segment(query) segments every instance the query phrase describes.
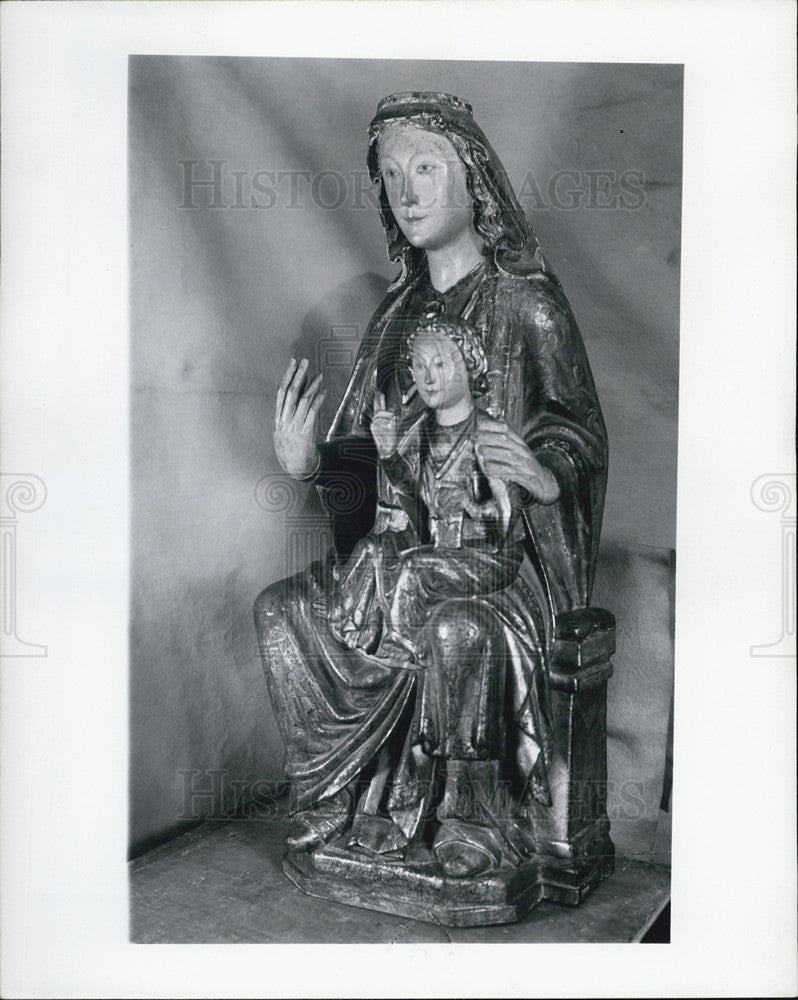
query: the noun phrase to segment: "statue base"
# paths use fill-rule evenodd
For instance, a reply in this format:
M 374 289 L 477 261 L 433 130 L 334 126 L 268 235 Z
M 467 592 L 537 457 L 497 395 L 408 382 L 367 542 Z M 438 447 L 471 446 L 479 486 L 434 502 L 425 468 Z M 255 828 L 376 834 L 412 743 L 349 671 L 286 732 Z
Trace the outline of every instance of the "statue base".
M 475 877 L 455 878 L 446 876 L 430 853 L 422 851 L 407 863 L 379 855 L 367 855 L 347 849 L 343 843 L 323 846 L 312 853 L 286 853 L 282 871 L 307 895 L 450 927 L 473 927 L 517 922 L 529 913 L 539 901 L 548 900 L 577 906 L 595 886 L 614 871 L 614 852 L 610 841 L 607 852 L 581 862 L 537 855 L 518 868 L 501 869 Z

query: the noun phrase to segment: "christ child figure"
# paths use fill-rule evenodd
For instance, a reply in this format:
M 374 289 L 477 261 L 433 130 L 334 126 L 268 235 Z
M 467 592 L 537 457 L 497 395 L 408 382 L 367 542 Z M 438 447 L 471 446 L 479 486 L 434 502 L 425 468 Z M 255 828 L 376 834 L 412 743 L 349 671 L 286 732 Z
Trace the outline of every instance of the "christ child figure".
M 382 469 L 403 512 L 404 527 L 371 532 L 358 543 L 340 579 L 331 607 L 331 628 L 340 641 L 388 665 L 416 669 L 424 667 L 424 624 L 435 605 L 448 598 L 480 596 L 504 589 L 516 579 L 524 555 L 519 488 L 487 473 L 480 456 L 478 433 L 481 422 L 491 419 L 476 407 L 475 399 L 487 390 L 487 365 L 484 349 L 476 332 L 462 319 L 429 312 L 407 340 L 402 363 L 408 365 L 421 406 L 403 420 L 386 407 L 383 393 L 376 392 L 371 428 Z

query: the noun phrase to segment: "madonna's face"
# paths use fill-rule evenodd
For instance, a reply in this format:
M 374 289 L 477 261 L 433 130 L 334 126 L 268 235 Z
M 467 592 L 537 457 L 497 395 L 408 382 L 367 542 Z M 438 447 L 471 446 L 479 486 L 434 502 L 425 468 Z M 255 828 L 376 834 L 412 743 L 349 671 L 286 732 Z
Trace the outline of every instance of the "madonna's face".
M 473 203 L 467 188 L 465 168 L 451 142 L 444 136 L 404 123 L 387 127 L 379 139 L 379 158 L 381 174 L 389 204 L 399 226 L 411 245 L 424 250 L 439 250 L 450 244 L 473 226 Z

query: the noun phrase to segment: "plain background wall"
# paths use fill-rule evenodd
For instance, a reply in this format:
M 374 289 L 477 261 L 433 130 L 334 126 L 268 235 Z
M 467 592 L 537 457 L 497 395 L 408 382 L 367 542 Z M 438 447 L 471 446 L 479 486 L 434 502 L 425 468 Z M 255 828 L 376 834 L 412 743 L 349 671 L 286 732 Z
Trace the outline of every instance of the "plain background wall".
M 446 90 L 468 99 L 521 197 L 542 245 L 572 304 L 587 346 L 610 437 L 610 475 L 602 543 L 611 563 L 630 546 L 674 547 L 675 527 L 681 164 L 682 69 L 678 66 L 202 58 L 131 57 L 129 118 L 132 501 L 130 829 L 134 852 L 179 826 L 192 814 L 218 813 L 264 781 L 279 781 L 282 750 L 256 651 L 251 609 L 259 589 L 299 567 L 286 545 L 288 519 L 321 515 L 313 489 L 299 485 L 292 505 L 280 504 L 271 438 L 276 388 L 290 355 L 307 356 L 329 368 L 330 393 L 321 425 L 329 420 L 345 380 L 355 343 L 396 270 L 386 259 L 384 237 L 365 175 L 366 128 L 380 97 L 402 89 Z M 619 206 L 617 180 L 627 171 L 627 202 L 641 202 L 634 210 Z M 209 180 L 216 169 L 222 187 L 186 189 L 186 179 Z M 614 179 L 592 175 L 602 190 L 591 198 L 589 171 L 609 171 Z M 190 788 L 215 788 L 211 796 L 186 798 Z M 552 202 L 550 180 L 566 169 L 557 186 L 559 204 Z

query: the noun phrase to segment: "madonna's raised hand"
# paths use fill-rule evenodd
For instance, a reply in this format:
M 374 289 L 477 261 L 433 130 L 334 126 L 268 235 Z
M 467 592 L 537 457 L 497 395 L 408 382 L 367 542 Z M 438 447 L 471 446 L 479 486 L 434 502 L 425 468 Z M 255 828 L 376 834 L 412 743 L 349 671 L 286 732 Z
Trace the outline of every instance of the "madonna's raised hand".
M 326 390 L 322 388 L 322 374 L 317 374 L 308 384 L 306 378 L 309 363 L 306 358 L 297 363 L 292 357 L 278 389 L 275 414 L 274 445 L 278 460 L 284 471 L 295 478 L 307 478 L 318 469 L 320 458 L 316 442 L 316 422 L 319 410 L 326 395 Z

